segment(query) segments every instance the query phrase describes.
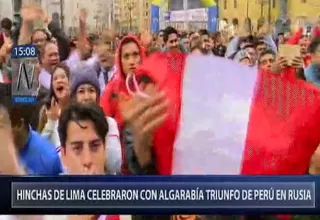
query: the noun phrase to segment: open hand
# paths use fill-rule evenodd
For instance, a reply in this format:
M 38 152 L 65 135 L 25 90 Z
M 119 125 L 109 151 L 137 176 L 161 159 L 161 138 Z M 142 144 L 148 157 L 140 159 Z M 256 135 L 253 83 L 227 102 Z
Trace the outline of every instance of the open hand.
M 123 117 L 125 121 L 129 125 L 132 130 L 133 135 L 135 144 L 134 149 L 141 167 L 151 161 L 151 147 L 152 135 L 156 128 L 164 122 L 167 116 L 167 112 L 168 102 L 165 97 L 165 94 L 157 91 L 154 85 L 148 84 L 145 89 L 144 92 L 148 94 L 147 98 L 136 95 L 134 97 L 130 98 L 122 94 L 120 95 L 119 104 Z
M 44 14 L 43 10 L 39 7 L 35 6 L 28 6 L 23 8 L 22 8 L 21 12 L 21 16 L 23 20 L 23 21 L 28 22 L 32 22 L 40 19 L 43 20 L 44 20 Z

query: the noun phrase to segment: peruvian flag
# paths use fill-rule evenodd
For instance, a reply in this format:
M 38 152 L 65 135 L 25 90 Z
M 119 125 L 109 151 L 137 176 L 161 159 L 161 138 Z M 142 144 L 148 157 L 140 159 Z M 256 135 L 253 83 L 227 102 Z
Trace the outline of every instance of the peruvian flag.
M 174 174 L 194 174 L 198 175 L 209 174 L 215 175 L 258 174 L 283 175 L 307 173 L 310 158 L 320 142 L 320 100 L 319 91 L 311 85 L 297 79 L 290 79 L 266 72 L 258 72 L 256 68 L 247 67 L 230 60 L 210 56 L 182 55 L 175 56 L 161 54 L 148 59 L 137 74 L 147 75 L 163 90 L 167 92 L 168 97 L 172 104 L 169 118 L 154 134 L 154 150 L 159 173 L 167 175 Z

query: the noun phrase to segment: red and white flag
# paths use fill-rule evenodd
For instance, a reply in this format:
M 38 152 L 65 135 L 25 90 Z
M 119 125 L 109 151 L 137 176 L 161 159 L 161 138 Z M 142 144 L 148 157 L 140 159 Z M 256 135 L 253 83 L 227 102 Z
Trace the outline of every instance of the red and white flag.
M 169 60 L 162 59 L 162 54 L 154 62 L 159 62 L 162 73 L 153 69 L 149 72 L 151 78 L 156 79 L 168 78 L 158 83 L 163 90 L 167 91 L 172 100 L 177 100 L 170 111 L 172 116 L 176 116 L 176 120 L 171 117 L 155 135 L 155 151 L 158 169 L 161 174 L 232 174 L 302 174 L 307 172 L 310 158 L 320 142 L 320 94 L 317 89 L 300 80 L 291 80 L 269 73 L 258 73 L 257 69 L 245 66 L 226 59 L 191 55 L 185 58 L 174 67 L 173 71 L 163 72 L 171 65 Z M 172 136 L 173 141 L 171 145 L 168 140 Z M 180 60 L 175 59 L 175 64 Z M 177 77 L 180 71 L 181 77 Z M 176 132 L 171 136 L 170 132 Z

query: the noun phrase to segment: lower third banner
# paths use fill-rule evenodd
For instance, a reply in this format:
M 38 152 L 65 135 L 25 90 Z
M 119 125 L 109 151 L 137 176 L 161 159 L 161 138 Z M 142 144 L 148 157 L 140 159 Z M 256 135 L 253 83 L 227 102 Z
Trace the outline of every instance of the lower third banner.
M 3 183 L 4 181 L 1 176 L 0 181 L 2 185 L 0 189 L 2 197 L 0 207 L 0 214 L 182 214 L 263 214 L 320 214 L 317 189 L 317 181 L 309 177 L 251 177 L 247 176 L 241 177 L 202 176 L 172 177 L 135 177 L 58 177 L 52 178 L 44 177 L 12 178 L 10 182 L 11 188 L 10 194 L 11 204 L 7 200 L 8 191 Z M 10 180 L 6 177 L 6 183 Z

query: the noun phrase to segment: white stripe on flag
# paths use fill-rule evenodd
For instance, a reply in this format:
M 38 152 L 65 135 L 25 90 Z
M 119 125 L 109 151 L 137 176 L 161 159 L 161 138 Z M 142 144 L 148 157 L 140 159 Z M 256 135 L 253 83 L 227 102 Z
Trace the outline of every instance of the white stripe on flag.
M 214 58 L 210 56 L 205 57 L 192 55 L 187 58 L 182 89 L 182 96 L 180 124 L 173 151 L 173 159 L 172 174 L 240 174 L 248 124 L 250 108 L 257 77 L 257 70 L 254 68 L 250 68 L 223 58 Z

